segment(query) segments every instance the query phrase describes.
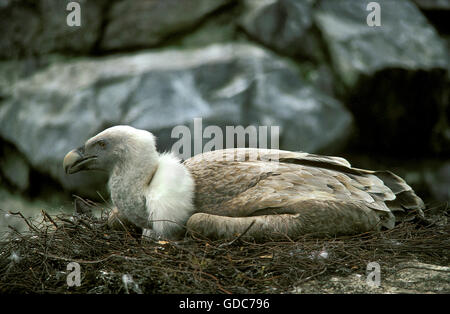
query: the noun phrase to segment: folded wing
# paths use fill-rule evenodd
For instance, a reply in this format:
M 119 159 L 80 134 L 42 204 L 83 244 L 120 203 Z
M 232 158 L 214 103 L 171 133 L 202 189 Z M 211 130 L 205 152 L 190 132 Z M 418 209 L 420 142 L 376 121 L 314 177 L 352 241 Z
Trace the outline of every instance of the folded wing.
M 357 229 L 370 229 L 382 227 L 391 228 L 395 225 L 394 211 L 416 210 L 420 214 L 424 206 L 422 201 L 401 178 L 389 172 L 381 171 L 372 171 L 353 168 L 344 158 L 317 155 L 299 152 L 245 148 L 210 152 L 195 156 L 184 163 L 193 176 L 196 183 L 195 205 L 198 213 L 236 218 L 275 215 L 296 215 L 296 220 L 309 221 L 314 227 L 306 228 L 304 224 L 302 228 L 311 232 L 327 229 L 332 233 L 351 233 Z

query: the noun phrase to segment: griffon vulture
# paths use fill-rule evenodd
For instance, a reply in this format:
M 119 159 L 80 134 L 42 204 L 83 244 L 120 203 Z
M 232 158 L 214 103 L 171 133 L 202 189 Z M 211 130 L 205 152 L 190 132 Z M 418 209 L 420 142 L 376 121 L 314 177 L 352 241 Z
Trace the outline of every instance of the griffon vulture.
M 413 211 L 423 216 L 424 203 L 401 178 L 388 171 L 372 171 L 353 168 L 345 159 L 304 153 L 278 150 L 246 148 L 218 150 L 197 155 L 183 162 L 171 153 L 159 154 L 156 149 L 155 138 L 150 132 L 127 126 L 114 126 L 89 139 L 83 146 L 70 152 L 65 156 L 63 165 L 67 175 L 83 170 L 103 170 L 109 174 L 108 185 L 112 202 L 121 216 L 144 230 L 145 234 L 171 239 L 182 238 L 186 230 L 212 238 L 231 238 L 243 233 L 256 239 L 289 237 L 294 238 L 302 234 L 333 235 L 355 234 L 394 226 L 397 212 Z

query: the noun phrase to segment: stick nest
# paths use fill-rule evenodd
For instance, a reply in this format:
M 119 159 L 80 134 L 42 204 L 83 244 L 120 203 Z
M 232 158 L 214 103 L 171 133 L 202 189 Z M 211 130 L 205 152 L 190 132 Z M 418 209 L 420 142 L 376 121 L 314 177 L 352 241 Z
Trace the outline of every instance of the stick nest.
M 287 293 L 311 279 L 326 280 L 332 276 L 345 276 L 355 273 L 365 274 L 368 262 L 378 262 L 384 275 L 395 270 L 396 265 L 410 260 L 445 266 L 449 264 L 450 243 L 447 206 L 440 206 L 438 218 L 431 220 L 414 220 L 401 223 L 391 230 L 370 232 L 353 236 L 318 238 L 306 235 L 296 239 L 259 243 L 240 237 L 232 241 L 212 241 L 191 235 L 180 241 L 144 240 L 129 230 L 111 230 L 107 223 L 108 210 L 104 208 L 99 218 L 86 214 L 63 214 L 51 216 L 44 212 L 41 219 L 28 220 L 19 213 L 9 213 L 21 217 L 29 226 L 26 232 L 11 231 L 0 243 L 0 293 Z M 81 286 L 70 286 L 66 282 L 72 270 L 66 268 L 71 261 L 80 264 Z

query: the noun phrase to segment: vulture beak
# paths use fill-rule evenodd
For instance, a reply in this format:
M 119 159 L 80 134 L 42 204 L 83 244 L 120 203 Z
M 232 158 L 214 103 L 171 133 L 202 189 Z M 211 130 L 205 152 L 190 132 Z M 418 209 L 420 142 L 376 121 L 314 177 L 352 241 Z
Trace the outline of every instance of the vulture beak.
M 78 172 L 82 170 L 87 170 L 90 163 L 95 160 L 98 156 L 90 155 L 84 155 L 84 147 L 80 147 L 82 148 L 75 149 L 71 151 L 64 157 L 63 166 L 66 174 L 72 174 Z

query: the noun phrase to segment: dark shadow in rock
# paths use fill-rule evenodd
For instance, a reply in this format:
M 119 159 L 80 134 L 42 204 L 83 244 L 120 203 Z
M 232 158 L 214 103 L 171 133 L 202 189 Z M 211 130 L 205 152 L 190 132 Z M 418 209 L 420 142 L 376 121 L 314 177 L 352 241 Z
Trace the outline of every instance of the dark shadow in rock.
M 449 126 L 450 117 L 448 107 L 448 83 L 446 77 L 447 73 L 441 69 L 411 71 L 400 68 L 382 70 L 369 77 L 365 76 L 360 79 L 357 85 L 350 93 L 346 103 L 354 115 L 358 132 L 355 137 L 353 145 L 358 148 L 371 152 L 383 152 L 389 155 L 414 158 L 421 156 L 428 156 L 432 155 L 443 156 L 450 154 L 450 143 L 445 134 Z

